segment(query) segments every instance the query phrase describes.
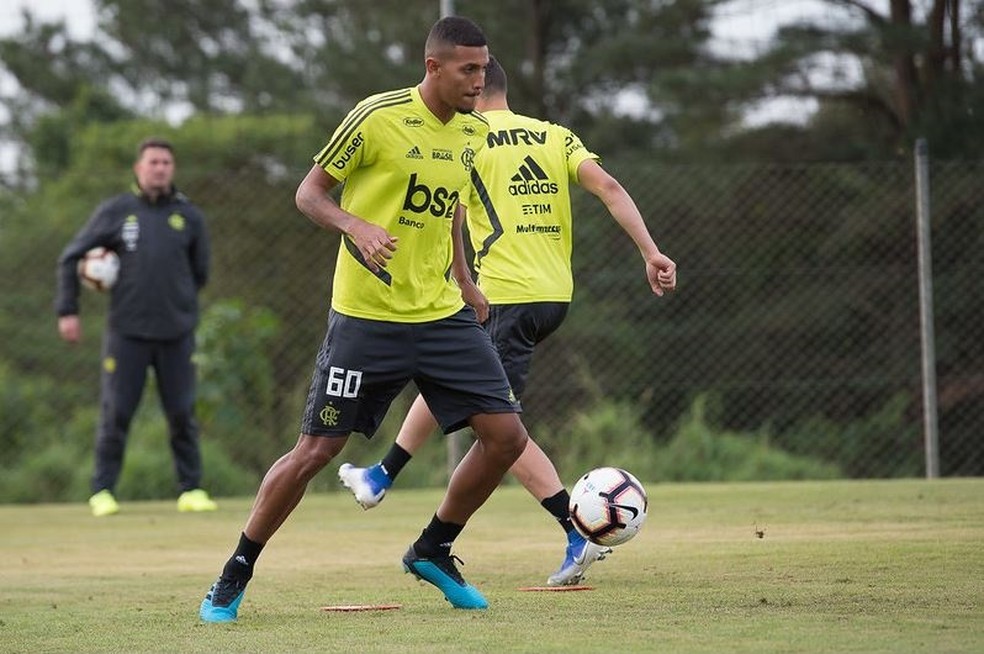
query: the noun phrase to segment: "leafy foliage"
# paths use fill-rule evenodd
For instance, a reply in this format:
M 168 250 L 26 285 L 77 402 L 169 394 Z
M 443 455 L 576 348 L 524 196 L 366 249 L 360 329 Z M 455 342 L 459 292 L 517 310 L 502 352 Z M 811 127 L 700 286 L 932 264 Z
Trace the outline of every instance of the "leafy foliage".
M 818 459 L 813 451 L 802 456 L 779 449 L 767 429 L 757 433 L 740 433 L 722 429 L 714 424 L 707 405 L 715 403 L 706 395 L 698 395 L 680 421 L 671 439 L 662 447 L 648 432 L 642 419 L 641 403 L 600 400 L 589 408 L 574 413 L 558 434 L 545 427 L 537 430 L 557 451 L 549 452 L 563 479 L 575 480 L 587 470 L 600 466 L 624 467 L 640 478 L 662 481 L 739 481 L 793 479 L 828 479 L 843 476 L 839 466 Z M 843 454 L 832 451 L 830 461 L 840 461 Z

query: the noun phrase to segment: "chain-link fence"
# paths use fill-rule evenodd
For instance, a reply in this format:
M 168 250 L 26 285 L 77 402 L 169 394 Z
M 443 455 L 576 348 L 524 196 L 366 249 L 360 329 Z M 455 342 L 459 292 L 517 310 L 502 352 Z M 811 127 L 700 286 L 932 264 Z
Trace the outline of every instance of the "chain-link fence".
M 524 402 L 525 421 L 568 480 L 598 462 L 627 465 L 649 479 L 920 476 L 925 472 L 914 171 L 910 163 L 682 166 L 610 158 L 604 163 L 634 196 L 662 248 L 679 263 L 679 291 L 659 300 L 650 294 L 639 254 L 597 200 L 579 191 L 575 199 L 575 299 L 565 325 L 538 349 Z M 248 470 L 250 483 L 296 439 L 299 414 L 325 324 L 338 236 L 317 230 L 293 207 L 293 193 L 303 173 L 253 166 L 239 171 L 196 171 L 187 166 L 180 171 L 181 186 L 208 215 L 214 254 L 212 280 L 203 297 L 203 321 L 199 331 L 199 406 L 207 468 L 213 487 L 239 493 L 230 470 Z M 106 299 L 88 291 L 83 301 L 84 344 L 72 349 L 58 340 L 51 308 L 56 256 L 86 215 L 65 215 L 74 197 L 44 190 L 6 197 L 0 235 L 3 257 L 0 377 L 0 446 L 5 480 L 0 487 L 5 500 L 84 498 L 97 408 L 99 336 Z M 984 188 L 980 163 L 934 163 L 930 169 L 941 474 L 984 474 L 984 295 L 981 282 L 984 245 Z M 162 442 L 127 454 L 134 496 L 155 467 L 170 469 Z M 371 447 L 373 455 L 391 442 L 408 398 L 401 396 Z M 149 388 L 133 431 L 164 432 Z M 100 196 L 115 191 L 104 176 L 94 175 L 91 185 L 76 189 L 92 209 Z M 437 483 L 445 473 L 430 466 L 421 483 Z

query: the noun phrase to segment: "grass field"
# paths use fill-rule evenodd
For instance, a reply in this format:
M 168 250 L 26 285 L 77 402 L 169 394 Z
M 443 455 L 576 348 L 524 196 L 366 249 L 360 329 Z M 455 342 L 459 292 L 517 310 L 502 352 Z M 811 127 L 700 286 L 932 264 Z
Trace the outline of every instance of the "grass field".
M 394 492 L 377 510 L 362 512 L 345 493 L 309 495 L 263 554 L 235 625 L 204 625 L 197 618 L 197 606 L 233 547 L 250 505 L 248 499 L 225 499 L 215 515 L 177 514 L 171 502 L 126 503 L 118 516 L 94 520 L 83 505 L 0 506 L 0 651 L 7 652 L 635 652 L 984 652 L 984 479 L 928 480 L 679 485 L 650 485 L 650 516 L 640 535 L 589 571 L 590 592 L 552 593 L 519 592 L 518 587 L 542 584 L 561 561 L 562 533 L 526 493 L 513 485 L 499 489 L 457 542 L 463 575 L 486 593 L 492 608 L 481 612 L 452 610 L 436 590 L 402 573 L 400 557 L 430 516 L 441 495 L 439 490 Z M 328 614 L 319 609 L 325 604 L 400 603 L 401 610 L 373 613 Z

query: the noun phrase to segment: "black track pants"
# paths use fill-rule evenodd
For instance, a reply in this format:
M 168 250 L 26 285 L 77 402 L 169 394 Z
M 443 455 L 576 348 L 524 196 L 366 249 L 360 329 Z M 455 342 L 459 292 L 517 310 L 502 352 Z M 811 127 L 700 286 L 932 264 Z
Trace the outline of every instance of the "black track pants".
M 95 450 L 95 468 L 92 480 L 93 493 L 105 489 L 113 491 L 120 475 L 129 428 L 145 387 L 148 367 L 154 369 L 162 407 L 169 426 L 171 447 L 179 487 L 183 491 L 200 487 L 201 461 L 198 440 L 198 426 L 194 416 L 195 373 L 191 358 L 195 345 L 193 332 L 174 340 L 148 340 L 123 336 L 108 329 L 104 334 L 101 382 L 101 415 Z

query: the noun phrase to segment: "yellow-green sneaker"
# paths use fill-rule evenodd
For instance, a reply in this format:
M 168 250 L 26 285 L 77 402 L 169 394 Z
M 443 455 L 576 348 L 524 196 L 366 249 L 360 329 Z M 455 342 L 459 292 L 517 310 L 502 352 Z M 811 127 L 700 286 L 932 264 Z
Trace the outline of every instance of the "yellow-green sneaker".
M 88 503 L 91 509 L 93 516 L 98 517 L 106 516 L 115 514 L 119 512 L 119 506 L 113 495 L 108 489 L 104 489 L 93 495 L 89 498 Z
M 213 511 L 217 509 L 217 503 L 211 499 L 206 491 L 202 489 L 195 489 L 181 493 L 177 501 L 177 508 L 179 512 L 194 512 Z

